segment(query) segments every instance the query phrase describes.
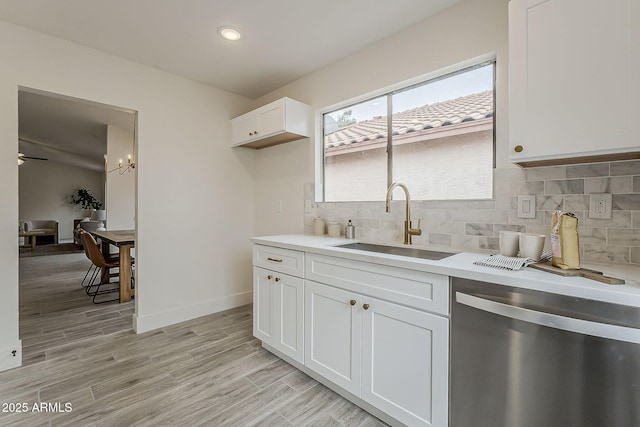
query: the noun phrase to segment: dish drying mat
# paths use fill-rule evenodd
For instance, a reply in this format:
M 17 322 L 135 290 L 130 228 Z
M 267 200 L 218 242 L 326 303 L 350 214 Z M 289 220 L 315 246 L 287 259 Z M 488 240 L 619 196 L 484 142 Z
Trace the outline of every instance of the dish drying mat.
M 510 257 L 499 254 L 493 255 L 488 258 L 483 260 L 475 261 L 473 264 L 482 266 L 515 271 L 534 263 L 550 260 L 552 256 L 551 252 L 543 252 L 543 253 L 539 261 L 532 258 L 516 257 Z

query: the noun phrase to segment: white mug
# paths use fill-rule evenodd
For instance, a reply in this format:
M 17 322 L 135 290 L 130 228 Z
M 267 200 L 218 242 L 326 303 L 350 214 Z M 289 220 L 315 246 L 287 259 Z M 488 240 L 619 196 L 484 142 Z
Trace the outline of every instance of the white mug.
M 520 257 L 531 258 L 537 261 L 539 260 L 542 254 L 545 241 L 545 235 L 528 233 L 524 233 L 520 235 L 519 241 L 520 251 Z
M 519 244 L 520 232 L 510 231 L 499 231 L 499 237 L 500 253 L 505 256 L 511 256 L 509 257 L 517 256 L 519 249 Z

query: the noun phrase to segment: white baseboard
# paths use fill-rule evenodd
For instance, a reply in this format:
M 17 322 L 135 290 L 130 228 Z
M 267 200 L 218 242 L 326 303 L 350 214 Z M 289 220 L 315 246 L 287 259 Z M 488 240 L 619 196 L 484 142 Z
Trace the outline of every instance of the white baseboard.
M 22 366 L 22 349 L 21 340 L 17 340 L 12 346 L 7 346 L 0 349 L 0 371 L 3 371 L 14 368 Z
M 133 325 L 134 331 L 138 334 L 204 316 L 248 304 L 252 302 L 252 290 L 232 295 L 217 299 L 205 301 L 187 306 L 180 306 L 173 309 L 149 315 L 141 316 L 133 315 Z

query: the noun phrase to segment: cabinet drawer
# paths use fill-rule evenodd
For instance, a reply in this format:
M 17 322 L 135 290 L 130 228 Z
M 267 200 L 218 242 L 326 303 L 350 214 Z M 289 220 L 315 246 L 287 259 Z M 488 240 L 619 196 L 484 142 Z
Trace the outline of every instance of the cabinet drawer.
M 304 253 L 299 251 L 292 250 L 260 245 L 254 245 L 253 250 L 253 265 L 264 268 L 298 277 L 303 277 L 304 273 Z
M 381 265 L 371 263 L 313 254 L 307 254 L 305 267 L 307 279 L 401 304 L 407 306 L 447 316 L 449 311 L 449 277 L 420 271 Z

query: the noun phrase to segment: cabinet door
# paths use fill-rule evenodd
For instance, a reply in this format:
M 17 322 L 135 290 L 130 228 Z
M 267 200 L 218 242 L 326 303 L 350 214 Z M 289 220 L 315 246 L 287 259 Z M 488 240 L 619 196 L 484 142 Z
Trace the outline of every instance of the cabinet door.
M 258 137 L 264 137 L 278 132 L 282 132 L 285 128 L 285 111 L 284 100 L 280 100 L 262 107 L 257 110 L 258 122 Z
M 509 48 L 510 120 L 511 160 L 520 164 L 593 156 L 613 156 L 640 150 L 637 136 L 640 131 L 639 104 L 636 99 L 640 91 L 640 43 L 637 42 L 640 36 L 640 3 L 636 0 L 510 0 L 509 5 Z
M 365 297 L 363 303 L 369 305 L 363 307 L 362 350 L 362 398 L 391 416 L 408 425 L 417 426 L 446 426 L 448 410 L 448 319 L 384 301 Z
M 362 298 L 357 294 L 306 280 L 305 285 L 305 365 L 332 382 L 357 396 L 360 396 L 360 355 L 362 310 L 358 308 Z M 350 301 L 355 301 L 353 306 Z
M 273 345 L 275 342 L 275 331 L 273 326 L 276 318 L 276 302 L 274 272 L 257 267 L 253 267 L 253 333 L 255 337 L 268 344 Z
M 236 118 L 231 121 L 232 127 L 232 137 L 233 145 L 238 145 L 251 140 L 257 137 L 257 132 L 259 125 L 259 119 L 255 112 L 251 112 Z
M 304 363 L 304 283 L 303 279 L 279 273 L 275 273 L 273 278 L 275 285 L 275 303 L 276 307 L 275 312 L 275 341 L 273 347 L 300 363 Z

